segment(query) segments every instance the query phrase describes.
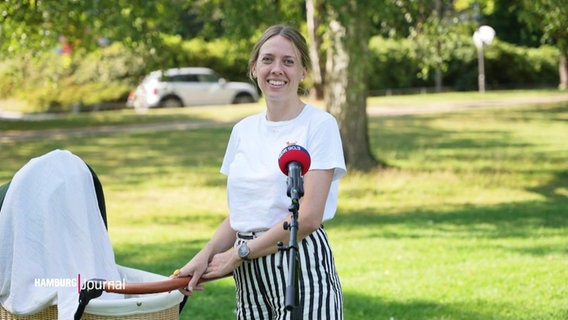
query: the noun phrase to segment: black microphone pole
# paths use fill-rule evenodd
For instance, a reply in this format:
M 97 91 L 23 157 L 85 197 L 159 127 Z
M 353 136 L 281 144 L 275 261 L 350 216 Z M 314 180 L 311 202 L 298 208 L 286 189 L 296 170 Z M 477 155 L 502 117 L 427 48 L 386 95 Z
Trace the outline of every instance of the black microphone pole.
M 299 229 L 298 221 L 299 199 L 304 195 L 303 184 L 303 180 L 301 176 L 302 167 L 299 163 L 293 161 L 288 164 L 289 175 L 287 180 L 288 186 L 287 194 L 291 199 L 291 204 L 288 209 L 292 213 L 290 223 L 284 222 L 284 230 L 290 230 L 289 244 L 287 248 L 289 255 L 288 285 L 286 286 L 285 301 L 285 309 L 292 312 L 291 317 L 293 320 L 302 318 L 302 311 L 299 307 L 299 275 L 300 263 L 298 249 L 298 227 Z

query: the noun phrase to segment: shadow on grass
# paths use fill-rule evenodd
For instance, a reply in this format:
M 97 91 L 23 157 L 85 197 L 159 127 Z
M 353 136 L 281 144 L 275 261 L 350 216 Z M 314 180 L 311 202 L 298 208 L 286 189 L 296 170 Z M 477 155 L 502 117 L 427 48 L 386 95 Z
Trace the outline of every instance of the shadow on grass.
M 470 320 L 489 319 L 494 319 L 495 315 L 491 310 L 505 310 L 514 306 L 500 305 L 489 302 L 483 302 L 488 305 L 484 308 L 472 311 L 470 305 L 457 303 L 441 303 L 430 301 L 417 300 L 404 302 L 397 301 L 396 298 L 383 299 L 380 297 L 371 297 L 364 295 L 353 293 L 344 294 L 345 319 L 368 319 L 401 320 L 407 320 L 450 319 Z M 500 316 L 499 319 L 504 320 L 515 320 L 514 316 L 509 318 Z M 485 312 L 480 310 L 489 310 Z
M 219 172 L 231 126 L 202 128 L 198 130 L 181 130 L 120 134 L 101 134 L 94 137 L 69 137 L 60 139 L 9 143 L 2 144 L 2 152 L 4 156 L 0 170 L 0 185 L 10 180 L 16 172 L 32 158 L 41 156 L 55 149 L 65 149 L 71 151 L 89 164 L 101 179 L 103 186 L 112 184 L 116 181 L 134 186 L 146 183 L 157 176 L 165 176 L 175 174 L 182 171 L 199 173 L 202 177 L 207 172 L 205 185 L 224 185 L 225 179 Z
M 565 166 L 565 154 L 552 152 L 539 148 L 548 145 L 540 140 L 518 139 L 518 126 L 513 130 L 507 125 L 522 125 L 527 124 L 527 128 L 549 127 L 548 123 L 562 119 L 568 119 L 568 103 L 543 105 L 511 110 L 472 110 L 468 113 L 456 113 L 394 117 L 373 117 L 369 119 L 369 135 L 374 153 L 382 158 L 387 157 L 389 162 L 395 163 L 401 160 L 422 158 L 421 170 L 439 169 L 438 162 L 449 160 L 463 164 L 472 164 L 484 160 L 483 167 L 475 169 L 490 173 L 498 170 L 504 172 L 512 172 L 519 169 L 503 166 L 496 168 L 494 165 L 510 158 L 531 161 L 535 166 L 524 168 L 530 173 L 539 171 L 539 163 L 544 160 L 550 163 Z M 550 135 L 567 135 L 560 128 L 555 131 L 550 131 Z M 487 122 L 492 125 L 484 126 Z
M 372 237 L 392 239 L 403 238 L 456 238 L 465 239 L 484 238 L 489 239 L 538 237 L 543 235 L 550 236 L 565 236 L 565 231 L 568 226 L 568 213 L 562 209 L 568 207 L 568 201 L 565 197 L 557 201 L 513 203 L 491 206 L 464 206 L 463 208 L 441 213 L 434 208 L 429 210 L 424 208 L 411 212 L 392 214 L 387 214 L 372 208 L 340 212 L 327 226 L 331 228 L 337 228 L 355 229 L 376 226 L 368 231 L 355 234 L 354 237 Z M 524 252 L 536 255 L 546 255 L 554 253 L 568 254 L 568 248 L 551 246 L 535 248 L 532 246 Z
M 568 170 L 566 171 L 562 171 L 557 173 L 554 178 L 536 187 L 528 188 L 528 190 L 539 194 L 545 197 L 552 202 L 557 202 L 566 204 L 568 201 Z

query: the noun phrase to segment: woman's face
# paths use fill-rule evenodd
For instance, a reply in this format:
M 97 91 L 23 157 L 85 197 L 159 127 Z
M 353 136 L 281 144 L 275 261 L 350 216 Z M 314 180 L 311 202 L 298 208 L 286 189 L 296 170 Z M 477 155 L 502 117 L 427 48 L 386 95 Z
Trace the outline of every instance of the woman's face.
M 305 69 L 302 65 L 297 49 L 292 42 L 283 36 L 277 35 L 266 41 L 259 50 L 258 58 L 253 67 L 253 76 L 257 77 L 257 82 L 264 95 L 267 100 L 278 101 L 282 101 L 297 97 L 297 92 L 299 84 L 303 79 L 305 75 Z

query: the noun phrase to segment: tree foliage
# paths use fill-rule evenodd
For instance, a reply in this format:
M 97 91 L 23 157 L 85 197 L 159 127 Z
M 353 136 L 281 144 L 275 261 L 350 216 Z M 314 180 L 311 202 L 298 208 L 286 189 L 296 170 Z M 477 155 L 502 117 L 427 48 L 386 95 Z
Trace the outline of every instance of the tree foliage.
M 25 51 L 35 51 L 50 50 L 63 44 L 78 48 L 83 48 L 89 50 L 101 45 L 105 45 L 107 41 L 119 41 L 128 46 L 134 47 L 143 43 L 151 47 L 158 47 L 160 40 L 160 33 L 166 33 L 176 26 L 181 0 L 149 1 L 107 0 L 90 1 L 72 0 L 55 1 L 37 0 L 5 0 L 0 3 L 0 51 L 12 55 Z
M 560 82 L 559 87 L 562 89 L 568 89 L 568 0 L 521 0 L 523 10 L 520 13 L 521 20 L 525 22 L 531 27 L 541 31 L 543 33 L 542 40 L 545 43 L 550 43 L 556 46 L 560 50 L 559 69 Z
M 534 28 L 542 32 L 543 36 L 542 41 L 555 44 L 560 48 L 568 48 L 568 0 L 522 0 L 522 10 L 519 14 L 522 21 L 528 23 L 529 27 Z
M 419 22 L 410 26 L 409 38 L 414 40 L 416 46 L 414 52 L 420 64 L 421 69 L 417 76 L 422 79 L 427 79 L 431 77 L 432 70 L 435 70 L 436 86 L 437 91 L 441 91 L 443 75 L 447 70 L 454 51 L 468 45 L 463 43 L 463 33 L 472 33 L 475 27 L 467 16 L 469 8 L 461 10 L 456 9 L 452 1 L 437 0 L 432 2 L 427 5 L 422 5 L 419 11 L 420 15 Z M 466 18 L 458 19 L 459 15 L 464 16 L 465 13 Z
M 482 23 L 493 27 L 496 31 L 497 35 L 500 40 L 524 46 L 537 47 L 541 44 L 542 32 L 538 29 L 530 27 L 520 18 L 519 12 L 523 10 L 522 4 L 517 0 L 513 1 L 497 1 L 495 4 L 494 10 L 491 14 L 484 17 Z
M 204 23 L 204 28 L 200 35 L 207 36 L 211 35 L 212 30 L 220 31 L 225 36 L 234 39 L 255 39 L 269 26 L 275 24 L 286 24 L 300 28 L 305 22 L 305 11 L 303 2 L 288 0 L 269 1 L 265 0 L 234 0 L 230 1 L 218 0 L 204 0 L 192 4 L 192 9 L 196 14 Z

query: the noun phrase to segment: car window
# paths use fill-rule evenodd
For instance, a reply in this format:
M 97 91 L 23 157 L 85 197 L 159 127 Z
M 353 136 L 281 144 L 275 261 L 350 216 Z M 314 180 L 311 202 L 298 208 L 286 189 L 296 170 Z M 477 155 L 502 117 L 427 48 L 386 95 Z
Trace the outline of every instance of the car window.
M 166 77 L 168 78 L 163 80 L 165 81 L 170 82 L 198 82 L 198 78 L 196 75 L 188 74 L 181 74 L 179 75 L 173 75 Z
M 219 78 L 216 74 L 200 74 L 199 76 L 198 74 L 199 82 L 218 82 Z

